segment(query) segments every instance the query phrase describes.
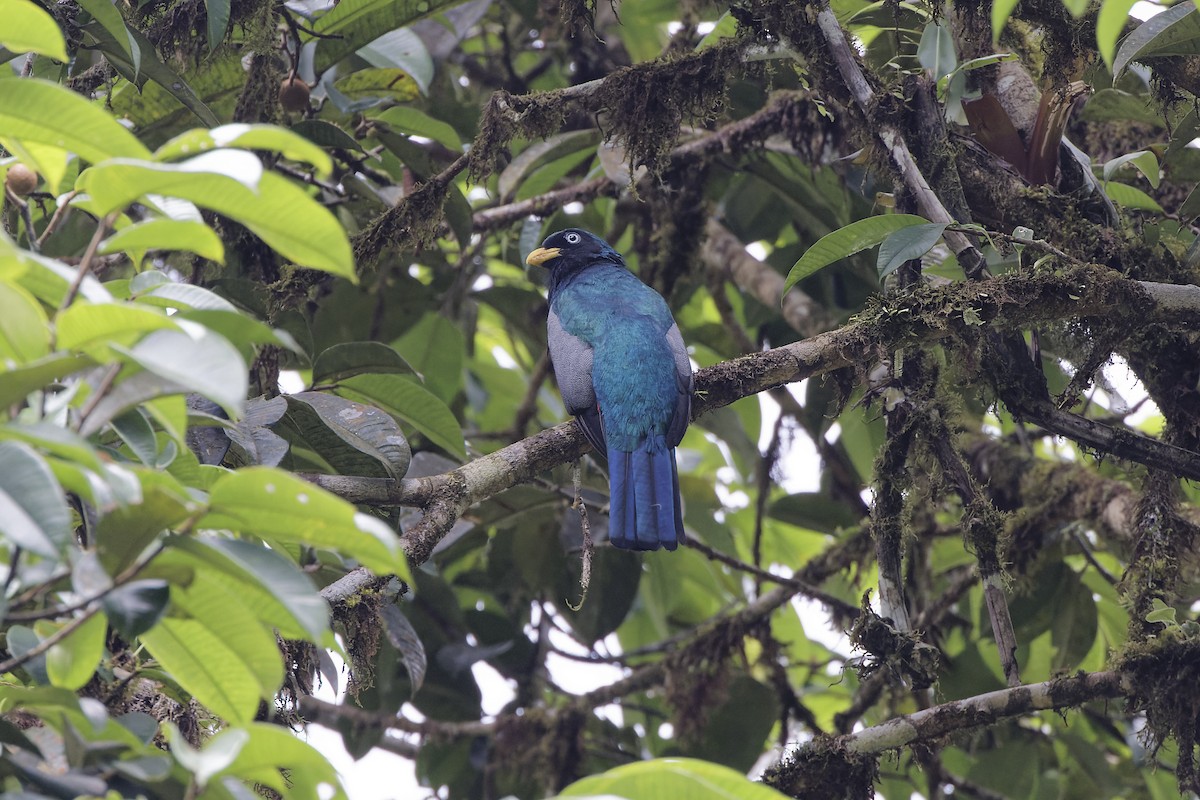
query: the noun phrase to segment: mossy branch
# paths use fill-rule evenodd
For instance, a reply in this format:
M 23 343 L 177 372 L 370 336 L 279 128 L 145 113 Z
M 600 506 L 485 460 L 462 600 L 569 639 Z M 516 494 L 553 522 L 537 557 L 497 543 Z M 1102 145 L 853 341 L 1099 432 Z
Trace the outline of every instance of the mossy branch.
M 1197 324 L 1200 320 L 1200 291 L 1194 305 L 1179 302 L 1180 293 L 1171 287 L 1126 279 L 1107 269 L 1087 266 L 1048 276 L 1014 274 L 988 280 L 919 289 L 905 295 L 879 300 L 849 325 L 798 342 L 717 364 L 697 372 L 693 416 L 698 416 L 767 389 L 821 375 L 849 366 L 867 364 L 900 345 L 909 346 L 952 338 L 975 339 L 981 324 L 999 330 L 1016 330 L 1037 322 L 1085 317 L 1119 325 L 1152 322 Z M 550 469 L 579 458 L 589 447 L 573 423 L 562 423 L 441 475 L 397 481 L 339 476 L 308 476 L 312 481 L 355 503 L 383 506 L 399 505 L 423 507 L 424 519 L 404 532 L 402 541 L 410 557 L 419 564 L 427 559 L 435 546 L 467 508 Z M 1063 436 L 1085 436 L 1090 447 L 1200 481 L 1200 454 L 1053 409 L 1047 412 L 1048 422 L 1063 422 Z

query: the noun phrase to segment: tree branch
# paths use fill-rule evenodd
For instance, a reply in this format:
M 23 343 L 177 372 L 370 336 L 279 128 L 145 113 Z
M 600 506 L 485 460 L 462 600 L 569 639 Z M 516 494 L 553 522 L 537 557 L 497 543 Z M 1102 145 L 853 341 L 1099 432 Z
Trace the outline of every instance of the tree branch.
M 973 341 L 982 326 L 1019 330 L 1033 323 L 1070 318 L 1107 318 L 1108 324 L 1200 323 L 1200 292 L 1130 280 L 1100 266 L 1065 270 L 1056 275 L 1012 274 L 987 280 L 923 288 L 903 296 L 884 298 L 842 328 L 783 346 L 724 362 L 697 372 L 693 417 L 765 390 L 849 366 L 868 364 L 895 348 L 956 337 Z M 399 505 L 424 507 L 425 517 L 402 535 L 402 543 L 417 564 L 426 560 L 437 543 L 469 506 L 584 454 L 589 446 L 572 422 L 567 422 L 522 440 L 441 475 L 398 481 L 323 475 L 305 477 L 352 502 L 382 506 Z M 1200 454 L 1127 431 L 1114 431 L 1101 424 L 1051 409 L 1045 415 L 1046 429 L 1073 438 L 1079 436 L 1088 446 L 1200 481 Z
M 764 782 L 798 797 L 807 796 L 803 792 L 819 786 L 847 765 L 860 766 L 861 760 L 920 741 L 933 741 L 952 734 L 991 724 L 1001 719 L 1029 714 L 1035 711 L 1076 706 L 1092 700 L 1122 696 L 1132 690 L 1126 678 L 1118 672 L 1099 672 L 1006 689 L 943 704 L 889 720 L 881 724 L 837 737 L 819 737 L 789 753 L 764 776 Z

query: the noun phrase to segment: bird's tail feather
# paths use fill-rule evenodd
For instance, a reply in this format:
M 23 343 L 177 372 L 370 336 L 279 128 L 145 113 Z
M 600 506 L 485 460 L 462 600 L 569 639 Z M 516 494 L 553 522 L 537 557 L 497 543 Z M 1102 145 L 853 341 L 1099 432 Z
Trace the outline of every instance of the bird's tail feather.
M 636 550 L 675 549 L 683 535 L 677 471 L 673 449 L 667 447 L 661 437 L 653 437 L 629 454 L 609 448 L 610 480 L 610 539 L 616 547 Z
M 609 449 L 608 453 L 610 488 L 609 529 L 610 539 L 615 546 L 622 548 L 635 548 L 636 544 L 630 537 L 636 529 L 635 502 L 633 467 L 633 454 Z

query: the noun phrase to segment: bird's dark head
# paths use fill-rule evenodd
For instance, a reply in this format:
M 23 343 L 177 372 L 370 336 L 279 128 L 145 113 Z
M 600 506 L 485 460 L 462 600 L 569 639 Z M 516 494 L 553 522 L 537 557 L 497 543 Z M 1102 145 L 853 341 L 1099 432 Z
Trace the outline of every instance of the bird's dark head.
M 546 238 L 540 247 L 532 251 L 526 259 L 526 263 L 533 266 L 543 266 L 555 272 L 570 272 L 572 268 L 585 266 L 598 261 L 610 261 L 620 264 L 624 264 L 618 253 L 602 239 L 582 229 L 570 228 L 555 233 Z

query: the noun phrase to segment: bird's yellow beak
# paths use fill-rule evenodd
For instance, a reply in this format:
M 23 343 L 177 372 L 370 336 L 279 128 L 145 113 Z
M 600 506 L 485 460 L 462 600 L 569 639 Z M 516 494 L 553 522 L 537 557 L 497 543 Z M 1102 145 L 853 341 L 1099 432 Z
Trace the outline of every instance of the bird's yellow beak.
M 545 248 L 539 247 L 534 250 L 527 256 L 526 263 L 532 266 L 541 266 L 546 262 L 559 256 L 561 251 L 560 248 Z

